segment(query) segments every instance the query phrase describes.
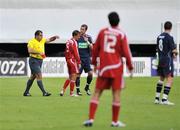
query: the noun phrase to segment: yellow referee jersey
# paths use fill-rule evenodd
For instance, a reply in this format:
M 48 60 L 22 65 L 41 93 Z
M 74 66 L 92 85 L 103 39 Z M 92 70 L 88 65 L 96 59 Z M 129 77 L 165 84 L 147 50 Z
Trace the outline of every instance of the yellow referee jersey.
M 27 46 L 40 53 L 45 53 L 45 46 L 46 40 L 47 39 L 43 38 L 42 39 L 40 42 L 34 38 L 29 41 Z M 30 54 L 30 56 L 38 59 L 43 59 L 43 57 L 39 54 Z

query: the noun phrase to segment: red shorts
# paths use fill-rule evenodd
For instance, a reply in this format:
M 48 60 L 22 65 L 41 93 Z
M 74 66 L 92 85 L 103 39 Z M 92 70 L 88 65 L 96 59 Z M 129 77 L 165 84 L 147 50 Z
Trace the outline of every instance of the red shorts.
M 111 78 L 99 77 L 97 78 L 96 83 L 96 88 L 101 90 L 106 89 L 110 89 L 112 87 L 113 90 L 119 90 L 124 87 L 124 83 L 123 76 L 122 74 L 120 77 Z
M 68 70 L 69 75 L 74 74 L 80 73 L 79 72 L 79 71 L 77 63 L 71 59 L 68 59 L 67 61 L 66 59 Z

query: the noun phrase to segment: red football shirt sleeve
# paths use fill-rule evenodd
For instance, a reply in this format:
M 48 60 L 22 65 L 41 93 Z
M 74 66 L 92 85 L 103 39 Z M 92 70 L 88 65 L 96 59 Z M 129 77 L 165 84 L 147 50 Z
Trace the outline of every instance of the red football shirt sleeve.
M 100 37 L 101 33 L 101 31 L 98 35 L 98 36 L 94 45 L 93 44 L 92 57 L 92 64 L 95 66 L 97 66 L 97 58 L 99 55 L 99 50 L 100 52 L 99 48 L 101 36 Z
M 124 38 L 122 40 L 122 47 L 123 55 L 126 59 L 126 63 L 129 70 L 132 70 L 133 68 L 132 61 L 131 57 L 132 57 L 129 46 L 127 41 L 127 37 L 125 35 Z
M 81 64 L 80 58 L 77 45 L 76 43 L 73 43 L 73 49 L 75 58 L 78 64 Z

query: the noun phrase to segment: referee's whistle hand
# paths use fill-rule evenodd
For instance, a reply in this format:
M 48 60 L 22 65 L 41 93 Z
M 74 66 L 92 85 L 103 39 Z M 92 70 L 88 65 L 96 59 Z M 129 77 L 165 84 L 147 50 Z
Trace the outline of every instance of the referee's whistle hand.
M 54 37 L 57 39 L 61 38 L 57 35 Z

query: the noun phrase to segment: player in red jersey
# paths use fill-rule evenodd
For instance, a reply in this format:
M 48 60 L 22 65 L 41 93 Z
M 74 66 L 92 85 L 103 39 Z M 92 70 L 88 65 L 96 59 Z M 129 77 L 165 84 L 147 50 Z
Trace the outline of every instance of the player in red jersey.
M 70 96 L 75 96 L 74 93 L 74 89 L 75 83 L 77 76 L 77 75 L 79 72 L 79 68 L 81 63 L 80 59 L 77 45 L 77 41 L 80 37 L 80 32 L 78 30 L 74 30 L 72 33 L 73 38 L 71 38 L 71 39 L 67 41 L 66 45 L 65 56 L 67 64 L 69 76 L 68 80 L 67 78 L 66 80 L 63 87 L 62 91 L 60 92 L 60 96 L 63 96 L 65 92 L 65 91 L 69 84 L 70 84 Z
M 94 66 L 94 70 L 96 70 L 97 64 L 97 58 L 100 57 L 99 61 L 100 63 L 98 76 L 96 82 L 96 87 L 93 95 L 90 102 L 89 113 L 89 118 L 88 120 L 84 122 L 84 126 L 88 127 L 93 125 L 95 114 L 99 101 L 99 99 L 104 89 L 108 89 L 112 88 L 113 99 L 112 106 L 112 122 L 111 126 L 114 127 L 123 127 L 126 125 L 118 120 L 119 113 L 120 107 L 120 93 L 124 83 L 123 78 L 123 64 L 122 57 L 125 57 L 128 69 L 132 77 L 132 74 L 133 68 L 131 58 L 131 54 L 125 33 L 120 29 L 118 27 L 119 21 L 119 17 L 117 13 L 115 12 L 111 12 L 108 16 L 111 27 L 102 29 L 99 33 L 94 46 L 93 48 L 92 59 L 92 63 Z

